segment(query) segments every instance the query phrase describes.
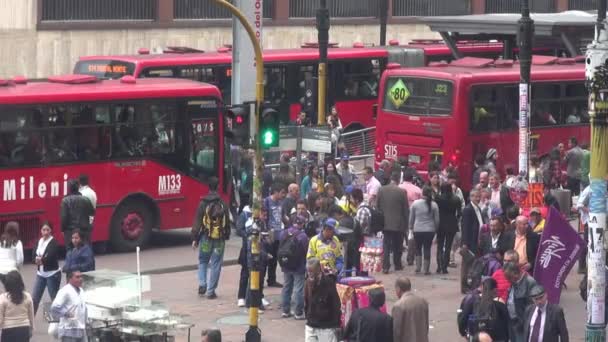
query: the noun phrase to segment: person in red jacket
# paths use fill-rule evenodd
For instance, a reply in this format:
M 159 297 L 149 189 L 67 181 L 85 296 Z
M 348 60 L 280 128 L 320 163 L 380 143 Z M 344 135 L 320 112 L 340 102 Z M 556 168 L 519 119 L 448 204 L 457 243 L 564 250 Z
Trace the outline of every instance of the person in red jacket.
M 496 293 L 502 302 L 506 303 L 508 294 L 511 284 L 507 279 L 502 268 L 495 271 L 492 277 L 497 283 Z M 519 257 L 518 253 L 514 250 L 509 250 L 505 252 L 503 259 L 503 265 L 508 262 L 519 263 Z

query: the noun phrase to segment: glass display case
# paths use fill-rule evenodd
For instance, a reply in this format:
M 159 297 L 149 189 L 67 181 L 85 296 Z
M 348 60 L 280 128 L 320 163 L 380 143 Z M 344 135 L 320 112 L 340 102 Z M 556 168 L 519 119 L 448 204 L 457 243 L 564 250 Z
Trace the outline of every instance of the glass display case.
M 139 277 L 135 274 L 126 272 L 102 269 L 100 270 L 83 273 L 83 285 L 86 295 L 86 301 L 88 305 L 92 305 L 100 308 L 113 310 L 121 308 L 128 305 L 137 305 L 140 298 L 140 293 L 151 291 L 150 276 L 143 276 Z
M 168 338 L 169 334 L 182 330 L 187 330 L 189 335 L 189 329 L 194 325 L 188 322 L 187 316 L 172 314 L 166 305 L 160 302 L 142 298 L 140 294 L 151 291 L 151 283 L 149 275 L 139 277 L 135 274 L 126 272 L 102 269 L 95 271 L 83 273 L 83 288 L 85 292 L 89 321 L 89 327 L 98 341 L 111 341 L 107 336 L 119 336 L 121 341 L 128 341 L 135 337 L 157 337 L 164 341 Z

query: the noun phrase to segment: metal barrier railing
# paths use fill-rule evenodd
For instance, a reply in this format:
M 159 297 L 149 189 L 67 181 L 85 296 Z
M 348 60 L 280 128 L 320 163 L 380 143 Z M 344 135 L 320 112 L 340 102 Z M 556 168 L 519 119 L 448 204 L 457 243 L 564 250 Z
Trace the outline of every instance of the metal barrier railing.
M 340 134 L 338 142 L 335 147 L 334 156 L 338 158 L 345 154 L 351 157 L 357 156 L 368 155 L 373 156 L 375 152 L 376 132 L 375 126 L 363 129 Z

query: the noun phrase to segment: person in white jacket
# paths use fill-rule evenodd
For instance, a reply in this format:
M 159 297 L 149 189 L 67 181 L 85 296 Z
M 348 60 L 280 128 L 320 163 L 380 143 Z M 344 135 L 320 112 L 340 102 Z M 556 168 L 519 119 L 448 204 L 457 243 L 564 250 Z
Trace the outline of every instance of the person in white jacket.
M 58 330 L 58 336 L 62 342 L 83 342 L 87 341 L 86 331 L 87 313 L 87 309 L 85 301 L 85 293 L 81 286 L 83 281 L 81 271 L 75 271 L 68 274 L 68 283 L 58 293 L 51 305 L 51 316 L 59 319 Z
M 11 271 L 15 270 L 19 271 L 23 264 L 24 258 L 22 242 L 19 239 L 19 227 L 18 223 L 14 221 L 9 221 L 5 226 L 4 232 L 0 238 L 0 274 L 5 275 Z

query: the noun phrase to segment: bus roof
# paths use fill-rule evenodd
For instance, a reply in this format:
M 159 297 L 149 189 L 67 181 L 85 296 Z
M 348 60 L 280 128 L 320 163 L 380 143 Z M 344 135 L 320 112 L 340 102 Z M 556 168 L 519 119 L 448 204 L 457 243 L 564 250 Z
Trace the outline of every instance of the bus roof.
M 41 82 L 33 82 L 25 84 L 11 84 L 0 87 L 0 104 L 60 103 L 65 102 L 86 102 L 120 100 L 154 98 L 187 97 L 211 97 L 221 99 L 221 94 L 216 86 L 184 79 L 162 78 L 164 79 L 138 79 L 133 83 L 127 83 L 120 80 L 106 80 L 77 84 L 45 81 Z
M 519 63 L 513 63 L 500 66 L 493 64 L 482 66 L 477 65 L 475 66 L 443 65 L 431 66 L 416 68 L 404 68 L 385 70 L 384 77 L 405 76 L 438 78 L 442 79 L 455 80 L 462 78 L 472 78 L 484 82 L 491 81 L 495 82 L 508 81 L 510 82 L 519 80 L 520 74 Z M 531 78 L 534 80 L 545 80 L 556 79 L 573 80 L 584 79 L 585 75 L 585 63 L 565 64 L 554 63 L 552 64 L 532 65 L 531 72 Z
M 204 64 L 227 64 L 231 63 L 232 54 L 230 50 L 227 52 L 191 53 L 174 53 L 152 54 L 128 55 L 109 55 L 105 56 L 101 55 L 80 57 L 79 61 L 100 60 L 116 60 L 149 66 L 155 66 L 178 65 L 199 63 Z M 264 57 L 266 62 L 318 61 L 319 57 L 319 51 L 315 48 L 302 48 L 300 49 L 268 49 L 264 50 Z M 328 49 L 328 59 L 352 59 L 376 57 L 387 57 L 388 53 L 387 49 L 382 47 L 370 47 L 366 48 L 332 48 Z

